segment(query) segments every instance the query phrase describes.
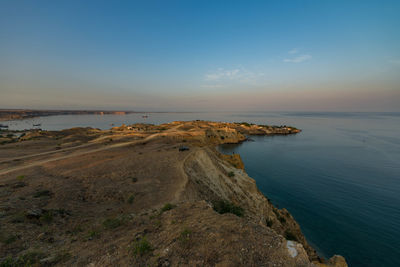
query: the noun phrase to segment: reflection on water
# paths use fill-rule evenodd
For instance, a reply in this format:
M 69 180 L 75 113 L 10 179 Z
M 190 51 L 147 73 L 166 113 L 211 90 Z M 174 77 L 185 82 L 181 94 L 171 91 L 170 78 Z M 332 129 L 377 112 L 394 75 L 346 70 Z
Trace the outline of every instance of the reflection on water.
M 57 130 L 79 126 L 84 127 L 88 126 L 105 129 L 123 124 L 142 122 L 157 124 L 177 120 L 185 120 L 244 121 L 262 124 L 283 125 L 292 125 L 303 130 L 300 134 L 290 136 L 252 137 L 256 142 L 246 142 L 238 146 L 220 146 L 224 153 L 240 153 L 245 164 L 247 173 L 256 180 L 260 190 L 270 198 L 276 206 L 287 208 L 297 220 L 310 243 L 323 255 L 327 257 L 337 254 L 344 255 L 351 266 L 400 266 L 400 257 L 398 251 L 400 247 L 400 127 L 400 113 L 260 113 L 150 113 L 147 119 L 142 118 L 143 114 L 115 115 L 78 115 L 45 117 L 19 121 L 2 122 L 12 129 L 32 128 L 32 124 L 41 124 L 42 129 Z

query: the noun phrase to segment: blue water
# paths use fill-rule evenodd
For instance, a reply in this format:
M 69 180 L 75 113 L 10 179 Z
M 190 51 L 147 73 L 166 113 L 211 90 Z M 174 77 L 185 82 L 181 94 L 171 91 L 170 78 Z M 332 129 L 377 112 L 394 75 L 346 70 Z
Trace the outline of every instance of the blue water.
M 260 190 L 278 206 L 287 208 L 299 223 L 306 237 L 322 256 L 329 257 L 335 254 L 344 255 L 350 266 L 400 266 L 400 114 L 305 114 L 286 114 L 290 119 L 290 123 L 304 130 L 300 134 L 292 136 L 252 137 L 256 142 L 246 142 L 240 145 L 230 145 L 219 148 L 225 153 L 240 153 L 244 162 L 247 173 L 255 179 Z
M 244 162 L 247 173 L 255 179 L 260 190 L 271 199 L 276 206 L 288 209 L 299 223 L 307 239 L 321 255 L 328 258 L 335 254 L 344 255 L 350 266 L 400 266 L 400 113 L 346 113 L 282 112 L 280 113 L 151 113 L 147 119 L 142 118 L 142 114 L 116 115 L 85 115 L 42 117 L 28 120 L 4 122 L 12 129 L 31 128 L 32 124 L 42 123 L 42 129 L 57 130 L 78 126 L 89 126 L 104 129 L 110 128 L 112 123 L 117 126 L 123 123 L 128 124 L 137 122 L 160 123 L 176 120 L 188 120 L 201 119 L 219 121 L 243 121 L 266 124 L 295 126 L 303 130 L 300 134 L 288 136 L 254 137 L 255 142 L 246 142 L 240 145 L 230 145 L 219 148 L 226 153 L 240 153 Z

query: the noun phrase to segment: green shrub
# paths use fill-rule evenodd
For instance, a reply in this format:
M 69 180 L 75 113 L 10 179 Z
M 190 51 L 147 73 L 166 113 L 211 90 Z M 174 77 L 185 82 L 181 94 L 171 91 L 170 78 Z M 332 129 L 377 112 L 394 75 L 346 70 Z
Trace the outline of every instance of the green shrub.
M 132 204 L 135 198 L 135 195 L 133 194 L 129 196 L 127 202 L 130 204 Z
M 181 244 L 181 245 L 186 246 L 188 246 L 191 238 L 192 231 L 189 229 L 185 228 L 181 233 L 178 239 Z
M 0 267 L 8 267 L 27 266 L 31 266 L 35 265 L 39 263 L 40 259 L 43 259 L 45 256 L 45 254 L 40 252 L 32 251 L 16 258 L 13 258 L 10 256 L 6 258 L 2 261 L 0 263 Z
M 103 223 L 103 226 L 107 229 L 114 229 L 122 225 L 122 220 L 119 218 L 110 218 L 106 219 Z
M 60 251 L 62 252 L 58 252 L 54 259 L 51 263 L 52 264 L 60 263 L 65 262 L 71 258 L 72 256 L 69 252 L 65 251 Z
M 277 209 L 273 208 L 273 211 L 277 218 L 281 217 L 280 216 L 280 214 L 279 211 Z
M 227 201 L 221 200 L 213 202 L 213 209 L 217 212 L 221 214 L 227 213 L 231 213 L 237 215 L 238 217 L 242 217 L 244 214 L 244 212 L 243 208 L 240 207 L 235 205 L 234 204 Z
M 131 247 L 131 251 L 134 257 L 141 257 L 151 252 L 152 251 L 152 247 L 150 243 L 147 241 L 146 237 L 144 237 L 132 243 Z
M 23 223 L 25 220 L 25 214 L 23 212 L 19 212 L 19 213 L 13 215 L 11 221 L 9 222 L 14 223 Z
M 170 203 L 168 203 L 164 205 L 161 209 L 161 213 L 165 212 L 166 211 L 170 210 L 176 207 L 177 206 Z
M 289 230 L 286 230 L 285 233 L 285 238 L 288 240 L 290 240 L 298 242 L 298 240 L 296 236 Z
M 228 174 L 228 177 L 234 177 L 235 175 L 236 174 L 232 171 L 231 170 Z
M 100 236 L 100 233 L 98 231 L 94 230 L 90 230 L 88 233 L 87 237 L 90 241 L 91 240 Z
M 45 211 L 40 217 L 40 221 L 47 223 L 49 223 L 53 221 L 53 212 L 51 211 Z
M 269 219 L 267 219 L 266 223 L 268 227 L 271 227 L 273 225 L 273 221 Z
M 3 238 L 1 238 L 1 242 L 7 245 L 12 243 L 16 241 L 17 240 L 17 236 L 13 235 L 8 236 Z
M 48 196 L 51 196 L 51 192 L 48 190 L 42 190 L 37 192 L 34 194 L 35 199 L 36 198 Z

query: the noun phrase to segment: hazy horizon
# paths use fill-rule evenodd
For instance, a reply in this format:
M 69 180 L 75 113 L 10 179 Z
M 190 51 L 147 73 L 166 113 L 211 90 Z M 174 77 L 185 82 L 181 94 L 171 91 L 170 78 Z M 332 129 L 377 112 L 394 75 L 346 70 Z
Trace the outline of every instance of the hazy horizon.
M 243 1 L 119 1 L 115 2 L 99 1 L 3 1 L 0 11 L 0 108 L 55 109 L 89 109 L 187 112 L 218 111 L 307 111 L 400 112 L 400 21 L 398 17 L 400 6 L 398 1 L 365 1 L 359 2 L 337 1 L 287 1 L 283 2 Z

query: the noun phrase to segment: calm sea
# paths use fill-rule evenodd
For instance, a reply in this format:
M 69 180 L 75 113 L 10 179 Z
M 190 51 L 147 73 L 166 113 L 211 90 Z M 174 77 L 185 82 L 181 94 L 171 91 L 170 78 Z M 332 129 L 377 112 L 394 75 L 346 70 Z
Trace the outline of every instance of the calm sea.
M 345 256 L 350 266 L 400 266 L 400 113 L 281 113 L 151 113 L 147 119 L 142 118 L 143 114 L 115 115 L 83 115 L 43 117 L 20 121 L 2 122 L 12 129 L 32 128 L 32 124 L 42 123 L 41 129 L 56 130 L 80 126 L 89 126 L 103 129 L 136 122 L 160 123 L 178 120 L 190 120 L 199 119 L 221 121 L 241 121 L 277 125 L 291 125 L 304 130 L 299 134 L 291 136 L 253 137 L 256 142 L 246 142 L 242 144 L 221 146 L 220 150 L 225 153 L 239 153 L 244 161 L 247 173 L 255 179 L 260 190 L 271 199 L 273 203 L 279 207 L 288 209 L 299 223 L 306 237 L 322 256 L 327 257 L 337 254 Z

